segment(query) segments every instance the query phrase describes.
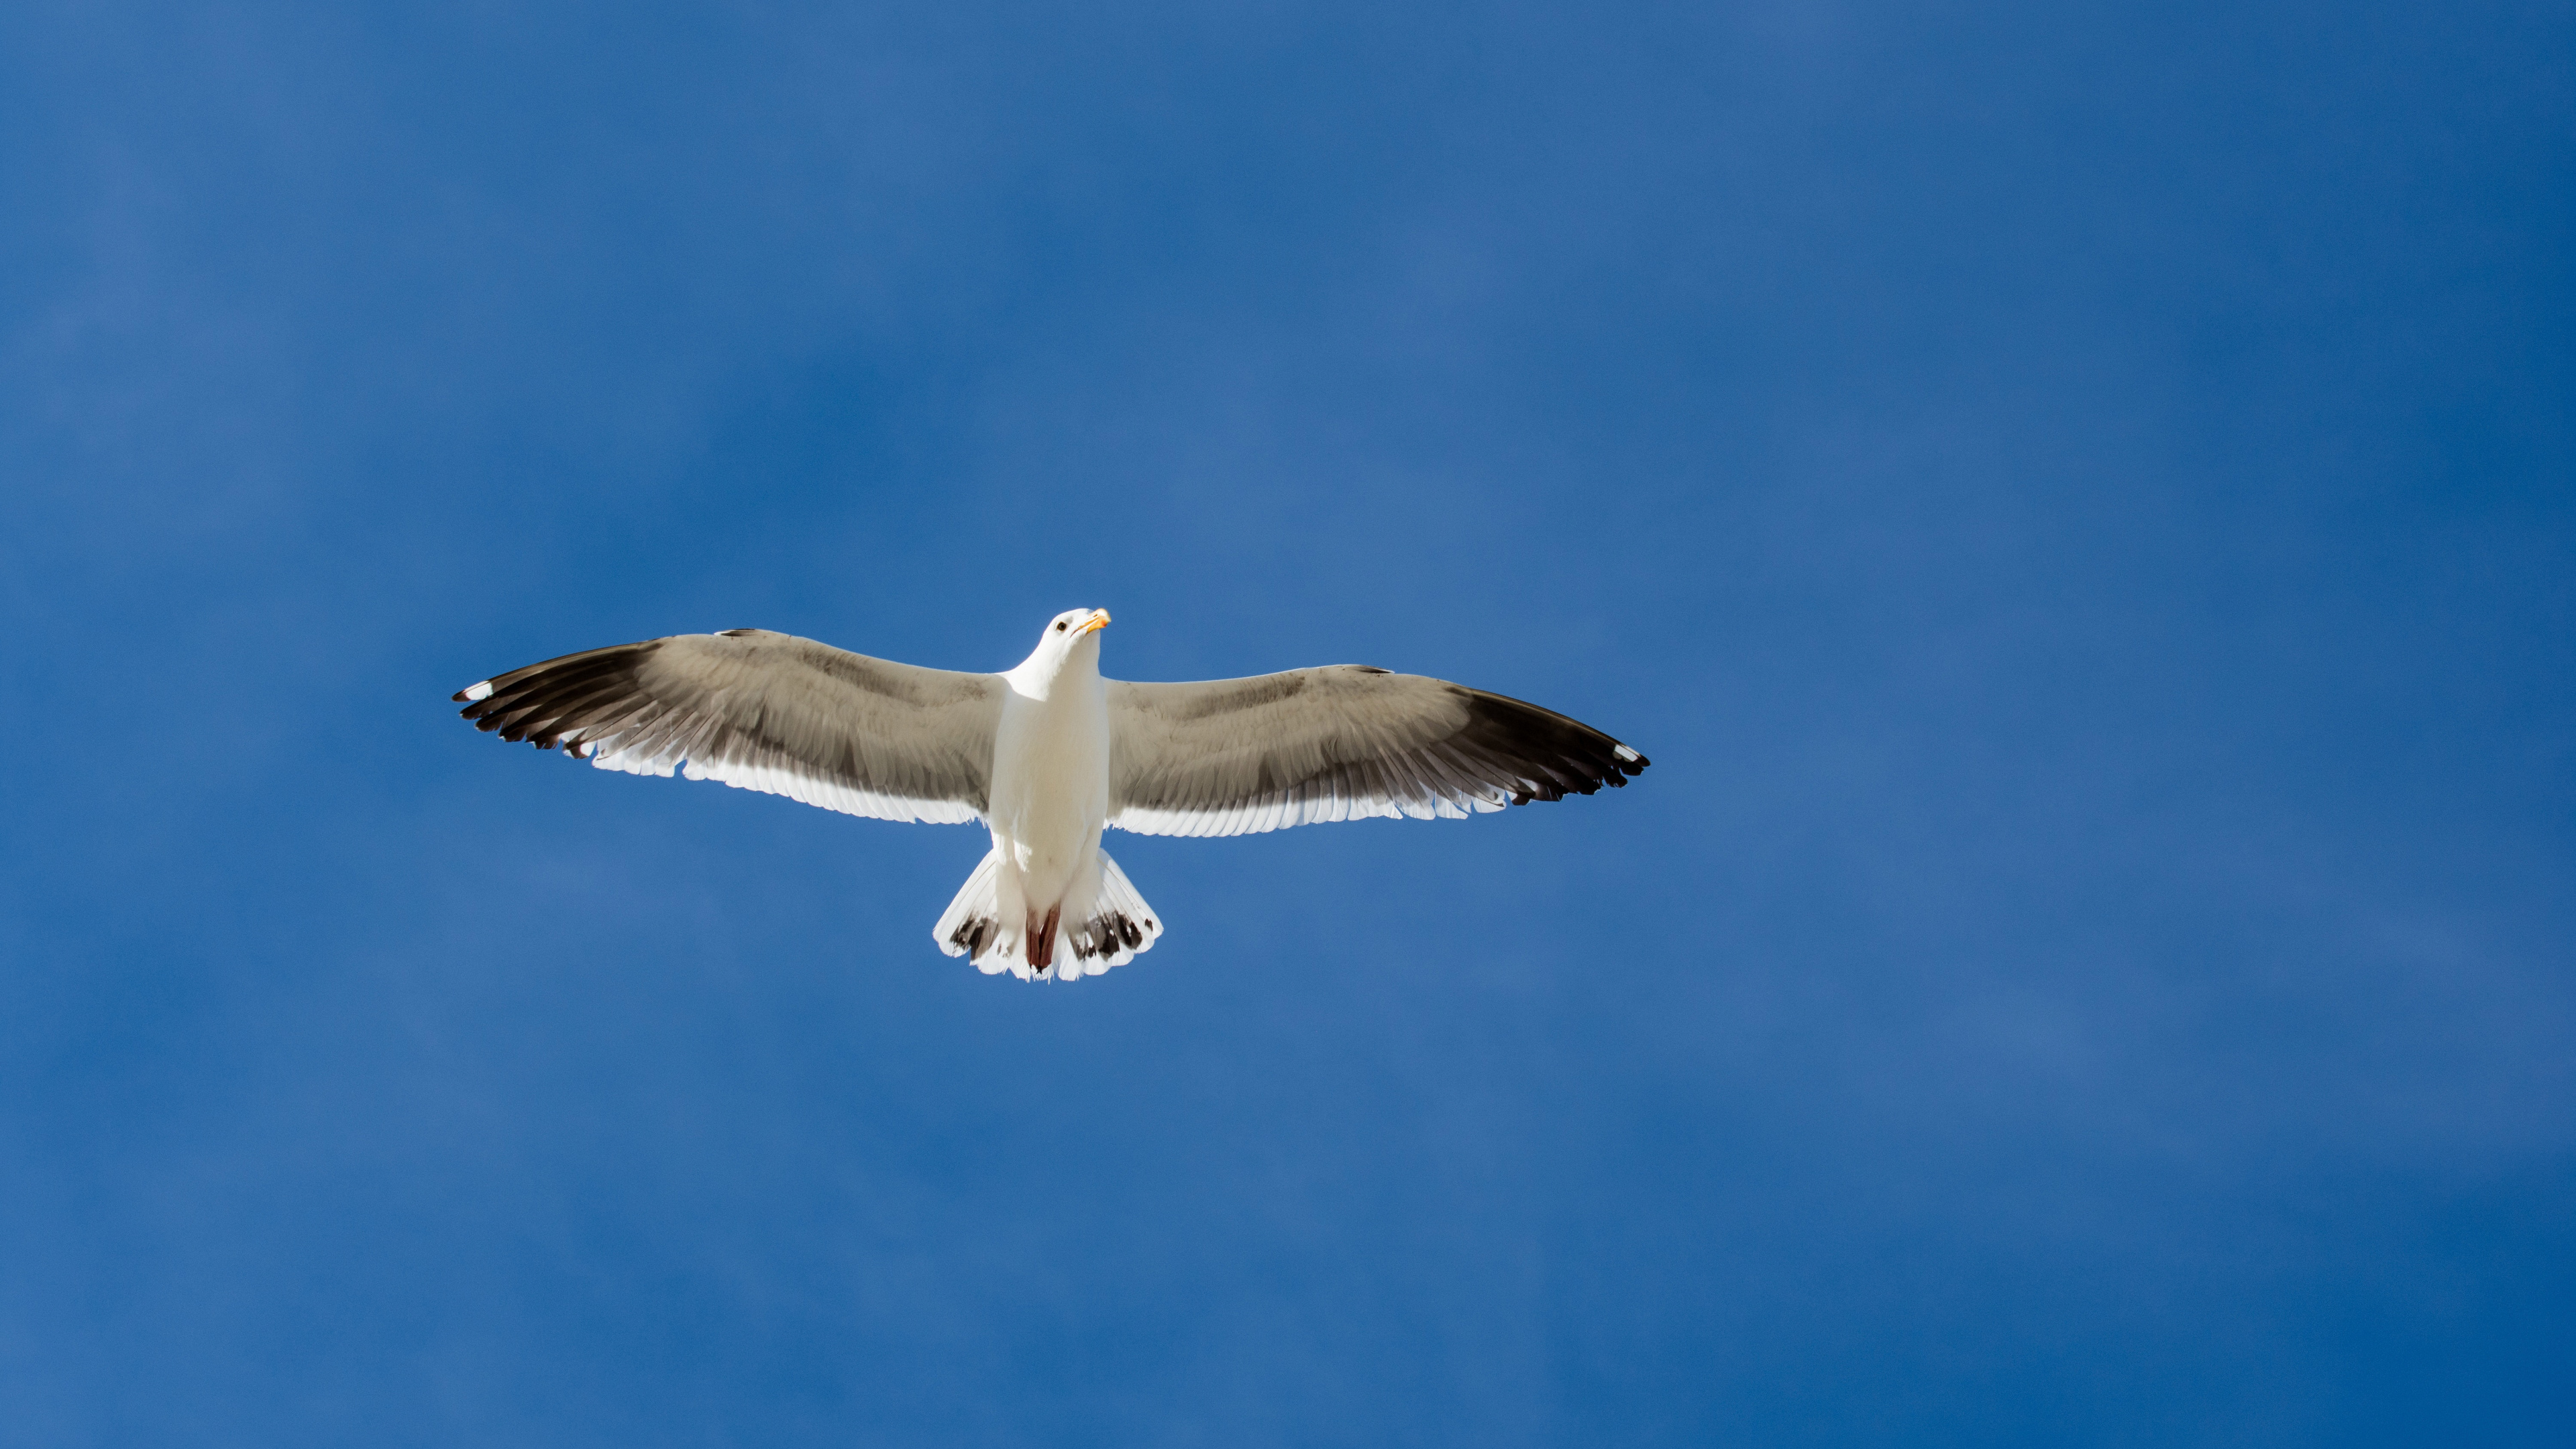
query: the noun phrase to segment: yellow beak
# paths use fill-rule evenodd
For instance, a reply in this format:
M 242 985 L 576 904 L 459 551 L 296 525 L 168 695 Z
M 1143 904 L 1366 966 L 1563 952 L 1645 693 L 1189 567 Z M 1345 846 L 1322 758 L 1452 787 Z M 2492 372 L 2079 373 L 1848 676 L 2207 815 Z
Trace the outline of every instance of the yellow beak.
M 1111 621 L 1111 617 L 1106 610 L 1096 610 L 1093 617 L 1078 630 L 1077 634 L 1085 634 L 1105 628 Z

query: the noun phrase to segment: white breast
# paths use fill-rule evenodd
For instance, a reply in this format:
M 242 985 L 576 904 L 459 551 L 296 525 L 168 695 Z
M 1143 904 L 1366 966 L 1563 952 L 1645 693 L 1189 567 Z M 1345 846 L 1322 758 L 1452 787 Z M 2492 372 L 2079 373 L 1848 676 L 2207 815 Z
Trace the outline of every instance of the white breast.
M 1110 734 L 1104 686 L 1095 671 L 1066 671 L 1040 696 L 1015 687 L 1004 701 L 996 741 L 988 823 L 1006 861 L 1017 867 L 1028 902 L 1041 908 L 1056 899 L 1096 849 L 1107 813 Z

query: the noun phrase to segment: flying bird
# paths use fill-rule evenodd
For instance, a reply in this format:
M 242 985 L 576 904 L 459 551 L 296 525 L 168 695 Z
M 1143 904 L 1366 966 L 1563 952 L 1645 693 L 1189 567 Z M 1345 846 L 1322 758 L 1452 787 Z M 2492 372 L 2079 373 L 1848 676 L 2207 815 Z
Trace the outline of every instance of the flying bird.
M 985 824 L 993 844 L 932 930 L 939 948 L 992 974 L 1071 981 L 1125 963 L 1154 944 L 1164 927 L 1100 842 L 1106 825 L 1147 835 L 1224 836 L 1369 817 L 1453 818 L 1625 784 L 1650 761 L 1604 733 L 1535 705 L 1435 679 L 1346 664 L 1214 682 L 1138 683 L 1104 679 L 1098 668 L 1105 609 L 1076 609 L 1053 617 L 1026 660 L 1002 674 L 948 672 L 870 658 L 804 638 L 753 629 L 682 635 L 564 655 L 474 683 L 454 696 L 476 728 L 628 773 L 707 779 L 885 821 Z

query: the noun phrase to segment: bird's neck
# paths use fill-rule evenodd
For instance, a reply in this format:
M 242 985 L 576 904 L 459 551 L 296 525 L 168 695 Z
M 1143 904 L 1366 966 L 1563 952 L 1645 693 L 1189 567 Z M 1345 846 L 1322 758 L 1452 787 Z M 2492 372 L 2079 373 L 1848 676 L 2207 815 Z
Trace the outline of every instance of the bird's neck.
M 1085 639 L 1065 654 L 1050 660 L 1044 648 L 1004 675 L 1016 694 L 1040 701 L 1099 687 L 1097 645 Z

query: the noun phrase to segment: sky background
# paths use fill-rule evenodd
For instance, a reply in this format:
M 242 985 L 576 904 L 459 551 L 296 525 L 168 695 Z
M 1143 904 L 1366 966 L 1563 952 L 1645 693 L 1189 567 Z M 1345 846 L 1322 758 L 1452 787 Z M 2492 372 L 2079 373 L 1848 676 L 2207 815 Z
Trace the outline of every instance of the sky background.
M 739 4 L 21 4 L 0 9 L 0 710 L 21 751 L 0 811 L 0 1445 L 2549 1445 L 2576 1419 L 2576 22 L 2566 4 Z M 749 793 L 582 770 L 467 729 L 448 694 L 522 662 L 662 634 L 754 625 L 942 668 L 1004 668 L 1070 606 L 1112 608 L 1104 669 L 1150 680 L 1360 661 L 1532 698 L 1613 732 L 1656 761 L 1632 789 L 1485 818 L 1109 844 L 1170 932 L 1139 962 L 1067 989 L 983 978 L 926 934 L 985 846 L 974 830 L 860 822 Z

